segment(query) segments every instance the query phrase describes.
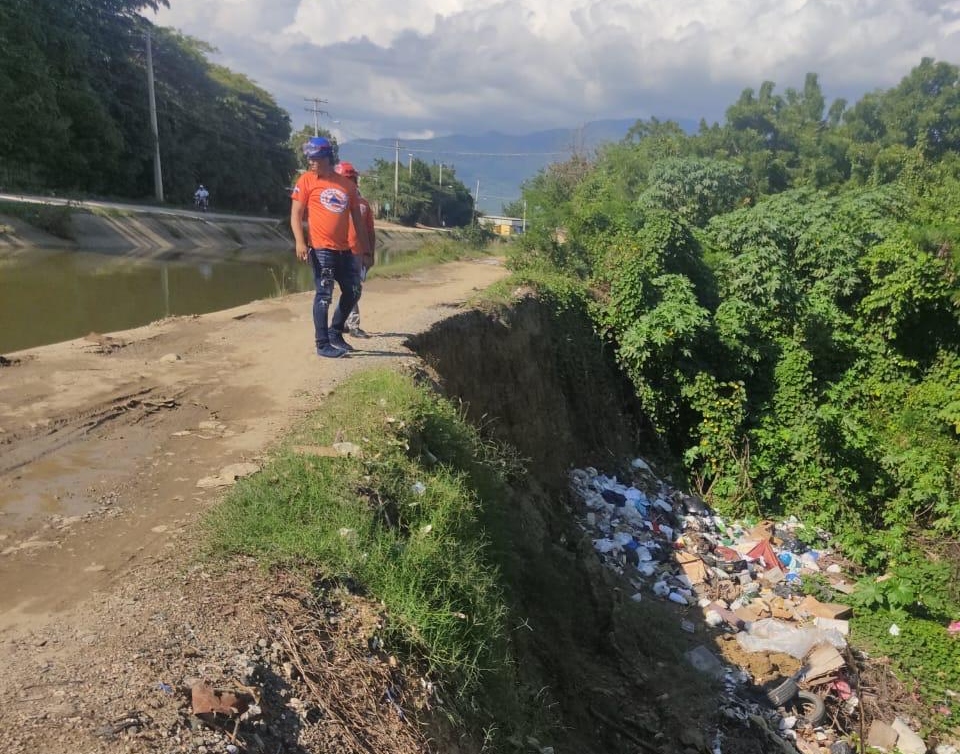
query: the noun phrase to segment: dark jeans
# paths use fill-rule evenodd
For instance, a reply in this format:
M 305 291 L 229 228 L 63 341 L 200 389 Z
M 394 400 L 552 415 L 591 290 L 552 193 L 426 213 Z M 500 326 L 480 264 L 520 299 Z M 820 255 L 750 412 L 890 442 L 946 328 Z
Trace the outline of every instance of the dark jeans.
M 343 335 L 346 319 L 359 299 L 361 291 L 361 258 L 347 251 L 341 252 L 328 249 L 312 249 L 310 255 L 314 276 L 316 290 L 313 307 L 316 343 L 318 348 L 329 343 L 330 331 L 337 335 Z M 335 281 L 339 286 L 341 295 L 328 329 L 328 308 L 332 301 Z

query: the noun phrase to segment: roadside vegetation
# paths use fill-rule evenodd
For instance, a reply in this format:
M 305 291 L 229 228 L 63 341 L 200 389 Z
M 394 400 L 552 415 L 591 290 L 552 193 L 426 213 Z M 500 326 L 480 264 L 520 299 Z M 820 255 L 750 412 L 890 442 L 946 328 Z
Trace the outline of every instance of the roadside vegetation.
M 388 265 L 376 265 L 368 270 L 368 277 L 401 277 L 420 269 L 447 262 L 482 258 L 491 254 L 503 251 L 485 236 L 478 235 L 475 237 L 453 236 L 428 240 L 415 250 L 394 255 Z
M 507 640 L 506 605 L 500 576 L 486 531 L 501 503 L 506 483 L 523 469 L 513 453 L 483 438 L 452 405 L 407 377 L 388 370 L 373 370 L 351 379 L 326 399 L 322 410 L 309 417 L 260 473 L 240 483 L 207 521 L 213 553 L 252 555 L 266 566 L 280 566 L 314 572 L 318 579 L 352 586 L 384 604 L 388 617 L 383 636 L 389 648 L 404 648 L 425 662 L 430 675 L 443 685 L 442 697 L 454 700 L 447 713 L 467 714 L 481 706 L 498 708 L 497 720 L 509 721 L 519 710 L 508 679 L 512 663 Z
M 0 215 L 17 218 L 42 231 L 58 238 L 66 240 L 74 240 L 74 233 L 71 220 L 72 213 L 80 210 L 76 206 L 64 205 L 39 204 L 22 202 L 0 202 Z
M 726 121 L 686 135 L 674 122 L 639 121 L 624 141 L 546 169 L 524 186 L 528 233 L 511 263 L 519 282 L 581 294 L 598 333 L 613 351 L 661 441 L 682 464 L 690 486 L 723 513 L 770 517 L 792 515 L 831 535 L 829 543 L 858 565 L 862 576 L 855 602 L 857 639 L 890 657 L 931 707 L 960 687 L 960 645 L 946 627 L 960 617 L 960 441 L 960 156 L 960 69 L 927 58 L 891 90 L 869 94 L 850 108 L 841 100 L 827 107 L 815 74 L 781 96 L 770 81 L 744 93 L 727 111 Z

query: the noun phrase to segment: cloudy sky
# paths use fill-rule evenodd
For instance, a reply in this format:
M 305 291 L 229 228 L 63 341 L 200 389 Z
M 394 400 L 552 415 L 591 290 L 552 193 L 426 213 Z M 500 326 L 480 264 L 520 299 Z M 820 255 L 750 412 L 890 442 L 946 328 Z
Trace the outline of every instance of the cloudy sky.
M 218 48 L 215 61 L 250 77 L 274 96 L 298 128 L 314 121 L 304 97 L 327 99 L 321 121 L 343 140 L 358 137 L 426 137 L 453 133 L 477 134 L 492 130 L 516 134 L 610 118 L 683 118 L 718 120 L 745 87 L 757 89 L 763 80 L 775 81 L 778 91 L 802 86 L 806 72 L 817 72 L 828 100 L 842 96 L 852 101 L 867 91 L 894 85 L 925 56 L 960 64 L 960 0 L 411 0 L 173 0 L 154 19 L 159 25 L 175 27 Z

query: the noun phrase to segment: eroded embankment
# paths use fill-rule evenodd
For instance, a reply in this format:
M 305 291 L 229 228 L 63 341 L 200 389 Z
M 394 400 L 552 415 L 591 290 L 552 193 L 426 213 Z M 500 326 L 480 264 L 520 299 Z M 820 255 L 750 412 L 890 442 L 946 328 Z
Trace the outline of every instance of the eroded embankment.
M 574 524 L 567 487 L 567 468 L 592 464 L 614 471 L 633 453 L 654 451 L 638 432 L 639 416 L 626 387 L 582 314 L 556 311 L 530 295 L 508 311 L 491 316 L 475 310 L 443 321 L 410 344 L 431 368 L 444 394 L 463 401 L 467 417 L 519 450 L 527 459 L 528 479 L 515 488 L 506 512 L 499 556 L 519 626 L 513 633 L 522 682 L 539 691 L 545 708 L 564 732 L 563 750 L 587 752 L 709 752 L 719 722 L 717 690 L 682 661 L 695 639 L 680 630 L 681 614 L 672 606 L 628 599 L 633 590 L 600 567 L 590 541 Z M 757 751 L 759 733 L 742 729 L 726 737 L 724 752 Z

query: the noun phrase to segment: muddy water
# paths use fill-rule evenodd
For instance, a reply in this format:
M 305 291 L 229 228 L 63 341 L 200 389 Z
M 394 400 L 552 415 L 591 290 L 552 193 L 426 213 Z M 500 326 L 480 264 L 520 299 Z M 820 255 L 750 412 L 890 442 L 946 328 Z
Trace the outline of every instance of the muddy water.
M 0 355 L 27 348 L 73 339 L 93 332 L 104 333 L 140 326 L 168 316 L 198 314 L 234 307 L 258 299 L 314 289 L 310 266 L 299 263 L 289 251 L 269 253 L 229 250 L 220 254 L 205 252 L 201 259 L 184 256 L 175 260 L 146 260 L 84 251 L 18 250 L 16 255 L 0 259 Z

